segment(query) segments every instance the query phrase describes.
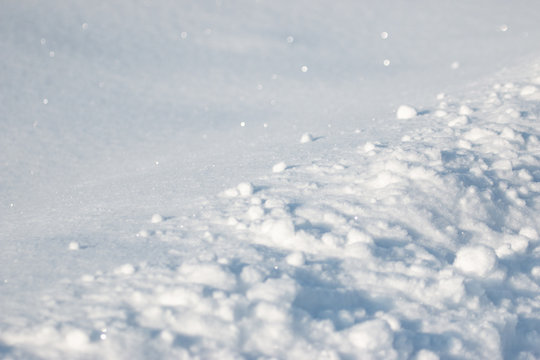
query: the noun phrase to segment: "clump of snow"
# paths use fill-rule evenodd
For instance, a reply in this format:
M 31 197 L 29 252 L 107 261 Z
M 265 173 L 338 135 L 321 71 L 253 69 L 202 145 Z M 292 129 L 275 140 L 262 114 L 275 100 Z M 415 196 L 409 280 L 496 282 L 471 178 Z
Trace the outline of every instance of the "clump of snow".
M 79 250 L 80 246 L 79 246 L 78 242 L 73 241 L 71 242 L 70 242 L 68 247 L 70 251 L 71 250 Z
M 299 251 L 297 251 L 290 254 L 286 257 L 286 260 L 289 265 L 299 267 L 304 265 L 305 263 L 305 257 L 303 253 Z
M 164 218 L 159 214 L 153 214 L 151 218 L 151 223 L 158 223 L 163 222 Z
M 435 353 L 429 350 L 423 349 L 416 354 L 415 360 L 439 360 L 439 356 Z
M 481 245 L 473 245 L 462 247 L 457 253 L 454 262 L 454 266 L 459 270 L 465 274 L 481 277 L 484 277 L 494 270 L 497 264 L 497 258 L 495 252 L 489 247 Z
M 465 116 L 469 116 L 469 115 L 473 114 L 474 111 L 467 105 L 461 105 L 459 109 L 459 115 Z
M 127 263 L 115 269 L 114 273 L 118 275 L 131 275 L 135 273 L 135 267 L 131 264 Z
M 65 341 L 67 346 L 72 349 L 76 350 L 83 351 L 85 347 L 89 344 L 89 339 L 88 335 L 81 330 L 77 329 L 70 329 L 65 335 Z
M 467 116 L 466 115 L 462 115 L 448 122 L 448 126 L 453 127 L 458 127 L 467 125 L 469 122 L 469 120 Z
M 305 133 L 301 136 L 300 141 L 300 143 L 305 144 L 313 141 L 313 136 L 309 133 Z
M 411 106 L 407 105 L 401 105 L 397 110 L 396 115 L 397 119 L 404 120 L 412 119 L 413 118 L 417 116 L 417 112 L 416 109 Z
M 529 226 L 527 226 L 522 228 L 521 228 L 519 232 L 519 235 L 523 236 L 531 240 L 533 240 L 535 241 L 539 239 L 539 236 L 537 230 Z
M 284 162 L 280 162 L 273 165 L 272 170 L 275 173 L 279 173 L 284 171 L 287 167 L 286 163 Z
M 522 88 L 520 92 L 520 96 L 525 97 L 531 96 L 531 95 L 535 94 L 538 90 L 538 88 L 536 86 L 532 85 L 527 85 Z
M 239 184 L 238 183 L 237 188 L 238 192 L 240 196 L 245 197 L 252 195 L 254 191 L 253 185 L 251 183 L 247 182 L 243 182 Z
M 394 334 L 386 322 L 386 321 L 379 319 L 375 319 L 366 321 L 354 326 L 349 329 L 349 338 L 351 342 L 360 352 L 366 351 L 377 352 L 385 357 L 389 358 L 395 356 L 392 344 L 394 339 Z

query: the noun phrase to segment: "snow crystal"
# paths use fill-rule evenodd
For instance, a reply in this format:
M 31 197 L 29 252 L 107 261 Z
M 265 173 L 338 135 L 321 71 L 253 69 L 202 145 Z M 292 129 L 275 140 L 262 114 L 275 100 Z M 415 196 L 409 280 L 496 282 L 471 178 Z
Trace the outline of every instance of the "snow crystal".
M 305 73 L 308 71 L 308 67 L 304 65 L 302 66 L 301 67 L 301 71 Z
M 286 163 L 284 162 L 278 162 L 280 163 L 276 163 L 272 168 L 272 171 L 275 173 L 279 173 L 284 171 L 287 167 Z
M 160 214 L 153 214 L 151 218 L 151 223 L 159 223 L 165 220 L 164 219 Z
M 382 31 L 380 35 L 381 39 L 385 40 L 388 39 L 389 35 L 388 32 L 384 31 L 383 33 Z
M 301 136 L 300 141 L 300 143 L 305 144 L 303 143 L 308 143 L 313 141 L 313 138 L 311 134 L 309 133 L 305 133 Z
M 390 64 L 390 60 L 388 59 L 384 59 L 383 61 L 383 65 L 385 66 L 389 66 Z
M 397 120 L 398 119 L 404 120 L 411 119 L 417 116 L 417 110 L 412 107 L 408 105 L 400 105 L 396 113 Z
M 468 275 L 484 277 L 495 269 L 497 262 L 496 254 L 491 248 L 481 245 L 472 245 L 463 247 L 457 252 L 454 262 L 454 266 L 462 272 Z

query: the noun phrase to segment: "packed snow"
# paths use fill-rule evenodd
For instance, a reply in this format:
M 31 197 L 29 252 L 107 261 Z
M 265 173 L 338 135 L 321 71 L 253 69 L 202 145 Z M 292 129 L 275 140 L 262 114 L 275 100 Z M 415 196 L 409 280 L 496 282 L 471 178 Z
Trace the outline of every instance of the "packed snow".
M 540 67 L 538 5 L 532 0 L 509 5 L 504 1 L 455 4 L 391 1 L 379 4 L 290 2 L 126 2 L 6 4 L 0 16 L 2 118 L 0 122 L 0 230 L 0 357 L 8 359 L 44 358 L 123 359 L 540 359 Z

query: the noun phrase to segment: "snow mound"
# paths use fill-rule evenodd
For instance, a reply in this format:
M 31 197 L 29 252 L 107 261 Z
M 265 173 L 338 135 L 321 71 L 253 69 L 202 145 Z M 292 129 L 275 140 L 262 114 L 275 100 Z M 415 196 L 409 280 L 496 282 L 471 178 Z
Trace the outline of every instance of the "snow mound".
M 144 230 L 131 239 L 150 251 L 158 240 L 167 240 L 167 252 L 140 262 L 124 260 L 109 268 L 62 284 L 62 294 L 46 293 L 37 319 L 30 323 L 9 315 L 1 324 L 0 355 L 24 358 L 187 358 L 232 359 L 241 358 L 356 359 L 468 359 L 537 358 L 540 354 L 540 254 L 538 214 L 540 210 L 540 145 L 539 104 L 529 96 L 525 100 L 519 91 L 537 77 L 540 68 L 523 81 L 513 81 L 512 86 L 488 86 L 475 89 L 472 95 L 447 96 L 446 115 L 435 114 L 436 106 L 424 106 L 426 127 L 409 128 L 391 139 L 335 133 L 316 142 L 322 147 L 289 159 L 295 166 L 280 162 L 272 168 L 273 173 L 237 185 L 216 196 L 207 196 L 196 204 L 199 210 L 187 216 L 152 216 L 153 231 Z M 416 111 L 409 107 L 397 112 L 400 119 L 416 117 Z

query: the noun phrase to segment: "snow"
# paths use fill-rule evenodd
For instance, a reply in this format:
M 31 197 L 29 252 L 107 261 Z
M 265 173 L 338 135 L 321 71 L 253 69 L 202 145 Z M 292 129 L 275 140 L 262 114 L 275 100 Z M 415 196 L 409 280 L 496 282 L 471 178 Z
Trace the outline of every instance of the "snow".
M 328 4 L 278 1 L 224 2 L 123 1 L 7 3 L 0 12 L 2 117 L 0 121 L 0 357 L 11 359 L 41 358 L 366 359 L 540 359 L 540 197 L 540 69 L 538 4 L 531 0 L 510 4 L 504 1 L 457 3 L 407 2 L 362 3 L 347 1 Z
M 417 116 L 417 110 L 412 107 L 408 105 L 402 105 L 397 109 L 396 114 L 397 119 L 406 120 L 411 119 Z
M 280 162 L 273 165 L 272 170 L 275 173 L 279 173 L 284 171 L 287 167 L 286 163 L 284 162 Z

